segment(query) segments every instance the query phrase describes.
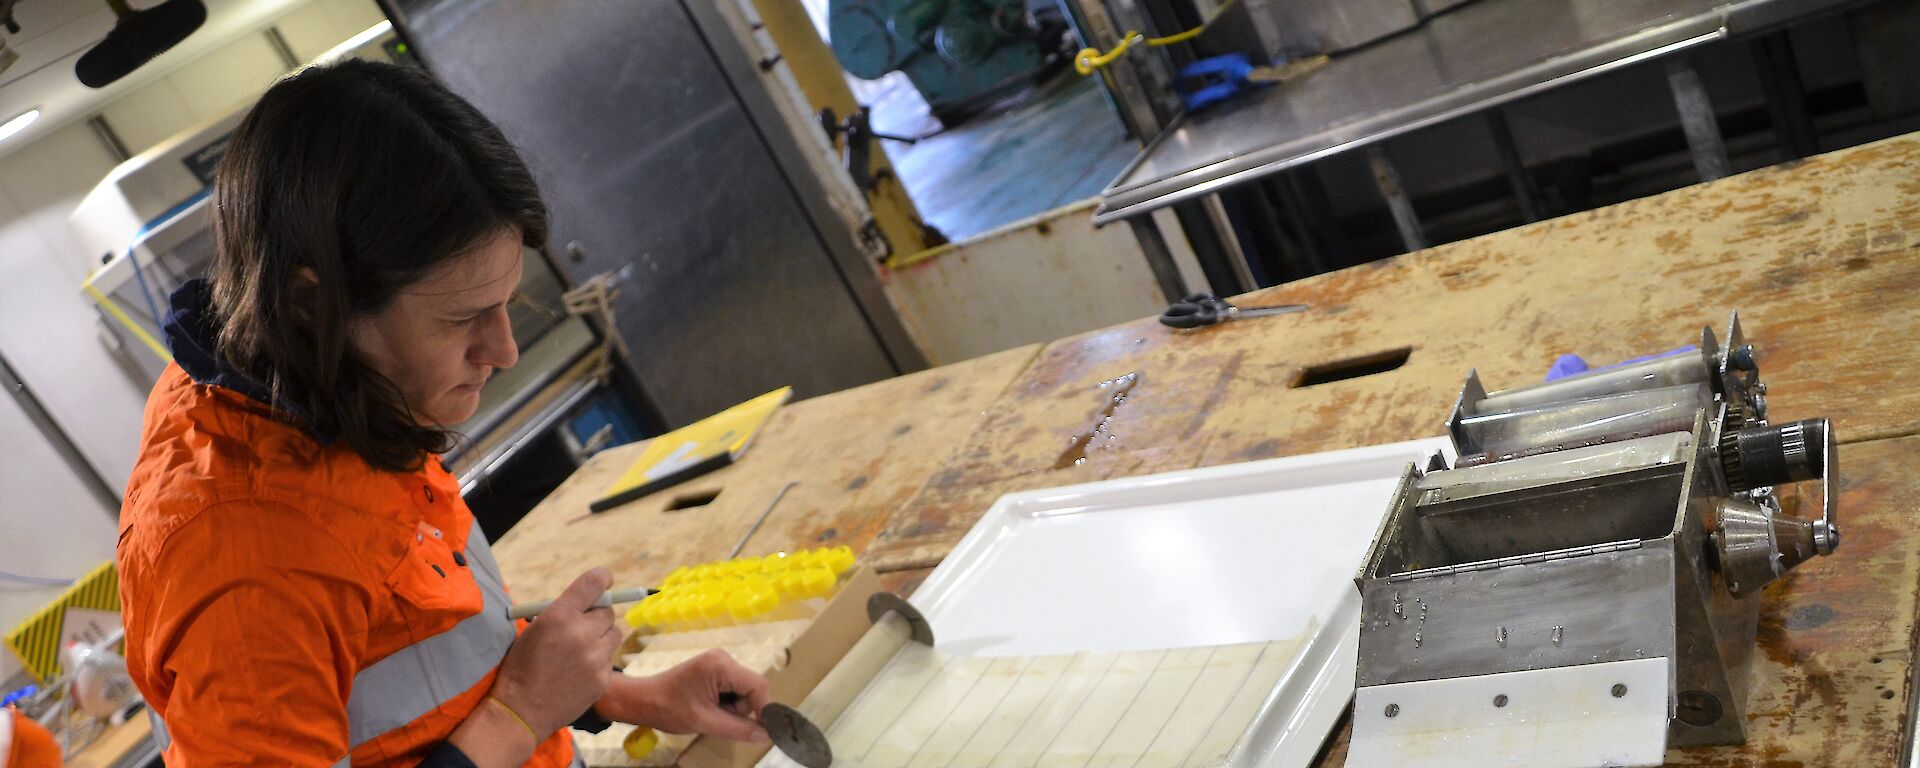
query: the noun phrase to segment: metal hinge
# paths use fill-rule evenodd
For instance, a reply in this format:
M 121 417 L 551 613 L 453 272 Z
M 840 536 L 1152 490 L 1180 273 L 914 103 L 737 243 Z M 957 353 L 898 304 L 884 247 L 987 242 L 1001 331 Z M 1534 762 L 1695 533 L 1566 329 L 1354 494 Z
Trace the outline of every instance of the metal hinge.
M 1438 567 L 1396 574 L 1388 578 L 1388 582 L 1402 582 L 1415 579 L 1480 571 L 1623 551 L 1638 549 L 1642 544 L 1641 540 L 1634 539 L 1510 557 L 1459 565 Z

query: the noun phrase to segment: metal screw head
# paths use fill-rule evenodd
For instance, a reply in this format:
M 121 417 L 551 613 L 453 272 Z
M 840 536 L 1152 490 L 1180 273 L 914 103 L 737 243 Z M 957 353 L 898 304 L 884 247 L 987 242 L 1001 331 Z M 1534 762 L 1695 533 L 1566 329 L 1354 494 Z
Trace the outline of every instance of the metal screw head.
M 1395 717 L 1399 714 L 1400 708 L 1397 704 L 1390 703 L 1386 707 L 1384 713 L 1386 717 L 1391 718 Z
M 1624 697 L 1627 691 L 1627 686 L 1624 684 L 1614 684 L 1611 689 L 1611 695 L 1616 698 Z
M 1508 704 L 1509 700 L 1508 696 L 1504 694 L 1499 694 L 1493 699 L 1493 703 L 1496 708 L 1503 708 Z
M 1680 693 L 1677 703 L 1676 717 L 1688 725 L 1698 727 L 1708 727 L 1720 720 L 1724 713 L 1723 706 L 1717 698 L 1711 694 L 1700 690 L 1688 690 Z
M 1748 371 L 1757 370 L 1753 347 L 1749 345 L 1744 345 L 1729 351 L 1729 366 L 1737 370 Z

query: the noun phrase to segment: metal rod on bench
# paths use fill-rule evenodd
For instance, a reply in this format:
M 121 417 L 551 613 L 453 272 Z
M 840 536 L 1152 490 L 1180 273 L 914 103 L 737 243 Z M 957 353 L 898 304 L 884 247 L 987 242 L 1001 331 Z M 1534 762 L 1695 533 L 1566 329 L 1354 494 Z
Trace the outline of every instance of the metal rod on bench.
M 1410 199 L 1405 192 L 1399 174 L 1392 164 L 1382 144 L 1376 143 L 1366 147 L 1366 154 L 1378 188 L 1386 201 L 1404 245 L 1410 253 L 1427 247 L 1427 242 L 1421 225 Z
M 1698 73 L 1684 55 L 1671 57 L 1667 63 L 1668 81 L 1696 169 L 1703 182 L 1726 177 L 1731 174 L 1729 157 L 1721 134 L 1718 128 L 1711 102 Z
M 1487 110 L 1484 114 L 1498 154 L 1512 191 L 1517 201 L 1524 220 L 1529 223 L 1536 222 L 1542 218 L 1537 187 L 1520 154 L 1509 124 L 1502 110 L 1498 107 Z

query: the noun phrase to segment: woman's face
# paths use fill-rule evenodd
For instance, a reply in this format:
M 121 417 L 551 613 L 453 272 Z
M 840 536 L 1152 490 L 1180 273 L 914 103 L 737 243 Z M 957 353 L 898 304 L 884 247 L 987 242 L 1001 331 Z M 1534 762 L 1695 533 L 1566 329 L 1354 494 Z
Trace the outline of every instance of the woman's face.
M 513 366 L 518 354 L 506 307 L 518 284 L 522 273 L 521 236 L 517 228 L 508 228 L 436 269 L 421 281 L 402 289 L 388 306 L 378 313 L 349 320 L 349 342 L 362 360 L 399 387 L 417 422 L 425 426 L 450 426 L 470 418 L 478 406 L 481 388 L 493 371 Z

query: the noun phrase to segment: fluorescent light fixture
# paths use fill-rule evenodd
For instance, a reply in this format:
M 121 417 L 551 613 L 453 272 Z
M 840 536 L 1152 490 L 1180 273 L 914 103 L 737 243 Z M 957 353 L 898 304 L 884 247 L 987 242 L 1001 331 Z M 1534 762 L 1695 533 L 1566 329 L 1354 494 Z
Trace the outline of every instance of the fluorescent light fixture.
M 31 109 L 0 124 L 0 141 L 3 141 L 22 131 L 35 121 L 40 116 L 40 109 Z
M 315 59 L 315 63 L 324 64 L 333 62 L 344 57 L 353 51 L 391 32 L 393 28 L 390 20 L 383 20 L 323 53 Z

